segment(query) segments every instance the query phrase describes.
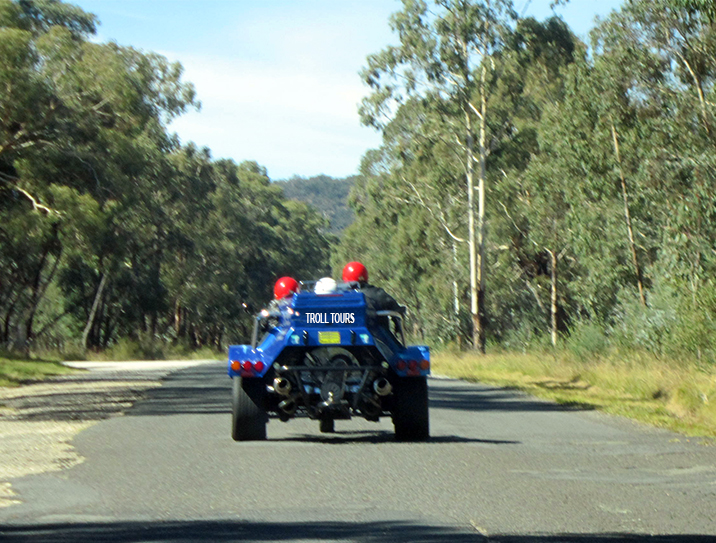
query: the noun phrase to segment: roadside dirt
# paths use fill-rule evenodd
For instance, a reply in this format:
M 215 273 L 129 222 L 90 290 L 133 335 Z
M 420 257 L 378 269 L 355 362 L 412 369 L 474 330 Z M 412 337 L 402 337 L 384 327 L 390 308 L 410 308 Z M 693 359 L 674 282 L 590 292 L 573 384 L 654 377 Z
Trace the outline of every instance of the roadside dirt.
M 12 388 L 0 388 L 0 507 L 9 506 L 19 502 L 11 487 L 10 480 L 26 476 L 69 468 L 82 462 L 83 458 L 75 451 L 70 442 L 77 433 L 106 418 L 120 416 L 150 389 L 161 386 L 161 380 L 179 365 L 192 365 L 202 362 L 186 363 L 154 362 L 105 363 L 88 363 L 75 366 L 87 368 L 78 373 Z

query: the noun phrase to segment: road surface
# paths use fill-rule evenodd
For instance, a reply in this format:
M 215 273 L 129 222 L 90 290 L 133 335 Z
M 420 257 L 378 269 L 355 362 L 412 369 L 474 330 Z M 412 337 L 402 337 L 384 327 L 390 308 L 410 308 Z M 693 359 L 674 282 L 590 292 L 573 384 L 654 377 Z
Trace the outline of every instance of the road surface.
M 112 542 L 351 541 L 388 543 L 485 541 L 525 543 L 530 542 L 716 542 L 716 446 L 595 412 L 563 407 L 508 390 L 443 379 L 430 379 L 431 439 L 428 443 L 395 443 L 389 418 L 375 424 L 358 419 L 336 422 L 336 434 L 320 434 L 316 420 L 270 421 L 267 442 L 234 443 L 230 437 L 230 384 L 222 362 L 178 370 L 123 415 L 103 420 L 78 434 L 72 444 L 85 461 L 67 470 L 21 478 L 11 482 L 21 504 L 0 509 L 0 542 Z

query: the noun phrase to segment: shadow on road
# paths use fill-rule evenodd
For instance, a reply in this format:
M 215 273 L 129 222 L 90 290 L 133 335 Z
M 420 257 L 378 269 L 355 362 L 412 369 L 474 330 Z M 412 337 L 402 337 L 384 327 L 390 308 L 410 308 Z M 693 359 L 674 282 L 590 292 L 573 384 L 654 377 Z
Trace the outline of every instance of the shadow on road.
M 430 387 L 430 407 L 456 410 L 479 411 L 503 411 L 512 412 L 523 411 L 546 412 L 594 410 L 594 406 L 587 404 L 560 404 L 536 399 L 516 390 L 501 388 L 486 388 L 470 387 L 462 385 L 442 385 Z
M 313 434 L 306 434 L 298 435 L 271 441 L 293 441 L 305 443 L 312 442 L 333 445 L 362 444 L 360 443 L 373 444 L 394 443 L 399 444 L 403 444 L 403 442 L 396 441 L 394 431 L 335 431 L 337 432 L 317 435 Z M 522 444 L 519 441 L 475 439 L 452 435 L 431 436 L 428 441 L 422 442 L 417 442 L 426 445 L 452 443 L 469 443 L 499 445 L 506 444 Z
M 168 378 L 162 387 L 148 391 L 145 398 L 128 411 L 126 415 L 171 415 L 192 413 L 197 414 L 230 413 L 231 380 L 227 377 L 223 366 L 210 365 L 197 367 L 179 372 Z M 586 404 L 560 404 L 536 399 L 516 390 L 473 386 L 462 383 L 439 382 L 431 381 L 430 388 L 430 407 L 456 410 L 475 411 L 506 411 L 510 412 L 523 411 L 574 411 L 593 410 L 593 406 Z
M 64 523 L 29 526 L 18 526 L 0 527 L 0 539 L 6 543 L 32 542 L 37 543 L 85 543 L 101 541 L 111 543 L 163 542 L 192 542 L 299 541 L 349 541 L 371 543 L 458 543 L 479 541 L 497 543 L 716 543 L 716 537 L 692 534 L 684 535 L 640 535 L 613 533 L 609 534 L 508 535 L 484 536 L 477 533 L 455 528 L 400 522 L 358 522 L 352 523 L 332 522 L 271 523 L 235 521 L 187 521 L 183 522 L 129 522 L 76 524 Z
M 226 369 L 224 365 L 219 366 L 211 364 L 187 369 L 176 373 L 163 381 L 163 386 L 158 388 L 149 390 L 143 400 L 136 403 L 126 414 L 130 416 L 147 415 L 213 414 L 230 413 L 231 409 L 231 380 L 226 374 Z

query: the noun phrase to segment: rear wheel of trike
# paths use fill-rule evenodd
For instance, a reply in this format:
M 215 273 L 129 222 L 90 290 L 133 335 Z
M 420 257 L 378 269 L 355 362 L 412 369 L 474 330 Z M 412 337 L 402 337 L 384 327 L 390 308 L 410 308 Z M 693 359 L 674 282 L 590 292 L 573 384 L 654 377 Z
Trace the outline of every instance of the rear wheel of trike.
M 266 387 L 263 379 L 257 378 L 242 379 L 241 377 L 234 377 L 232 385 L 232 438 L 236 441 L 242 441 L 265 440 L 267 436 L 266 429 L 268 418 L 265 406 Z
M 407 377 L 398 379 L 395 383 L 393 390 L 393 404 L 392 415 L 395 432 L 396 440 L 401 441 L 424 441 L 429 439 L 429 425 L 428 392 L 427 377 Z

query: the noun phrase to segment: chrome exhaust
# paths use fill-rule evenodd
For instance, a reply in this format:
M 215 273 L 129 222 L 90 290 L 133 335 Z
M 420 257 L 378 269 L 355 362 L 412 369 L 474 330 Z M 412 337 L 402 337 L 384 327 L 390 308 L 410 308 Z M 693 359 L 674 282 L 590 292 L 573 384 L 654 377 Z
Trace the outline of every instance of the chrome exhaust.
M 279 410 L 280 409 L 289 416 L 293 416 L 295 414 L 297 407 L 296 401 L 290 397 L 278 403 Z
M 289 380 L 283 377 L 276 377 L 273 382 L 273 387 L 275 392 L 283 396 L 289 396 L 291 389 L 291 384 Z
M 380 396 L 385 396 L 391 393 L 392 389 L 392 386 L 389 381 L 385 378 L 379 378 L 374 381 L 373 386 L 374 391 Z

